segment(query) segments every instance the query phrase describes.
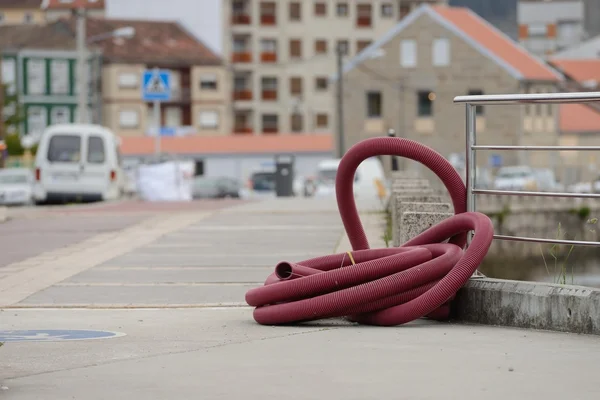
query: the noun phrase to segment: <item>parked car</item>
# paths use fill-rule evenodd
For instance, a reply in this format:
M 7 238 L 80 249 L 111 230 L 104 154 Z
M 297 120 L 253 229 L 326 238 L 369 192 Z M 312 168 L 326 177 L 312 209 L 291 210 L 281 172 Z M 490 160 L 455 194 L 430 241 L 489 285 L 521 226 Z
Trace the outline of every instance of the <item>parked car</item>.
M 538 186 L 538 190 L 542 191 L 553 192 L 561 192 L 565 190 L 564 185 L 561 184 L 556 180 L 554 172 L 550 169 L 534 169 L 534 175 Z
M 538 185 L 534 171 L 530 166 L 507 166 L 499 169 L 494 182 L 494 188 L 498 190 L 527 191 L 534 191 L 538 189 Z
M 34 199 L 36 203 L 42 203 L 50 201 L 92 201 L 113 200 L 119 198 L 123 190 L 123 173 L 120 165 L 119 144 L 119 139 L 113 132 L 101 126 L 86 124 L 58 124 L 48 127 L 42 134 L 36 155 L 35 166 Z
M 0 169 L 0 205 L 24 205 L 31 204 L 33 200 L 32 188 L 33 180 L 33 175 L 31 171 L 25 168 L 10 168 L 6 169 Z
M 226 177 L 197 177 L 193 179 L 192 188 L 192 197 L 195 199 L 209 198 L 213 199 L 224 198 L 241 198 L 241 186 L 240 182 L 232 178 Z

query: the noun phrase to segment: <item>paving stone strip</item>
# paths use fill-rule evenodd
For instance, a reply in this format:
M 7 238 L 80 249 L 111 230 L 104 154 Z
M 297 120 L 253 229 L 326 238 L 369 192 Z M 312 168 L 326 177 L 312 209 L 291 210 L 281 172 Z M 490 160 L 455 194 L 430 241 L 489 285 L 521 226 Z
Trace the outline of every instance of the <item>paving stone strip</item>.
M 209 216 L 211 212 L 178 214 L 167 216 L 163 215 L 148 219 L 138 224 L 121 231 L 101 234 L 79 243 L 68 247 L 49 252 L 9 265 L 3 269 L 3 273 L 9 274 L 0 280 L 0 306 L 9 306 L 17 303 L 38 292 L 77 274 L 111 259 L 153 242 L 163 235 L 185 228 Z

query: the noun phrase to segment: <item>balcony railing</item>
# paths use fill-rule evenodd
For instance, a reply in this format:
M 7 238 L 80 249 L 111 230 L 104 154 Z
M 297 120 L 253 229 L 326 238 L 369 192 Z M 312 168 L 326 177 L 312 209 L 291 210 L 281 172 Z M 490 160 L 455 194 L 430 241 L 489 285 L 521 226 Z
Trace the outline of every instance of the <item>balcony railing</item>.
M 278 127 L 274 126 L 265 126 L 264 128 L 263 126 L 262 132 L 265 134 L 277 134 L 278 132 Z
M 253 94 L 251 90 L 245 89 L 235 89 L 233 95 L 233 99 L 236 100 L 252 100 L 253 96 Z
M 358 16 L 357 19 L 357 26 L 360 27 L 371 27 L 372 23 L 372 17 L 370 16 Z
M 277 90 L 269 89 L 263 89 L 262 92 L 262 99 L 264 100 L 268 100 L 272 101 L 273 100 L 277 100 Z
M 232 55 L 232 62 L 235 63 L 248 63 L 252 62 L 252 56 L 251 52 L 234 52 Z
M 261 17 L 261 25 L 276 25 L 276 16 L 273 14 L 262 14 Z
M 234 134 L 238 134 L 245 135 L 253 134 L 253 129 L 245 125 L 238 125 L 236 124 L 234 128 Z
M 277 53 L 273 52 L 262 52 L 261 55 L 261 62 L 266 63 L 273 63 L 277 62 Z
M 231 21 L 232 25 L 250 25 L 251 23 L 251 19 L 249 15 L 244 13 L 239 13 L 241 14 L 236 14 L 232 15 Z

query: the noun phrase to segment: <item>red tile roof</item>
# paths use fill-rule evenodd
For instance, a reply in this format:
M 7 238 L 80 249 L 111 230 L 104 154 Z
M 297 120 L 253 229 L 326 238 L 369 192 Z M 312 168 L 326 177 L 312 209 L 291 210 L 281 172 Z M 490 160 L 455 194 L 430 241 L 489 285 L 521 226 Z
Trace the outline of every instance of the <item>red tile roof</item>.
M 202 136 L 172 137 L 164 137 L 161 141 L 161 151 L 165 153 L 178 154 L 259 154 L 312 152 L 325 153 L 333 151 L 333 139 L 331 135 L 323 134 L 279 134 L 277 135 L 235 135 L 206 137 Z M 154 145 L 155 139 L 151 137 L 121 137 L 121 152 L 125 155 L 148 155 L 154 153 Z
M 0 9 L 29 9 L 33 8 L 38 9 L 40 8 L 43 0 L 0 0 Z
M 559 69 L 574 80 L 581 83 L 585 81 L 593 80 L 600 83 L 600 59 L 584 59 L 580 60 L 562 59 L 553 59 L 551 62 Z
M 522 74 L 524 79 L 533 80 L 538 80 L 557 81 L 558 77 L 549 66 L 528 52 L 482 18 L 469 9 L 464 7 L 453 7 L 441 5 L 431 7 L 434 11 L 467 35 L 474 41 L 478 43 L 503 61 L 511 66 Z
M 105 4 L 105 0 L 73 0 L 69 2 L 65 2 L 60 0 L 46 0 L 46 8 L 52 10 L 65 10 L 81 8 L 90 9 L 102 10 L 106 8 Z
M 562 104 L 560 107 L 560 131 L 564 133 L 600 132 L 600 113 L 585 104 Z

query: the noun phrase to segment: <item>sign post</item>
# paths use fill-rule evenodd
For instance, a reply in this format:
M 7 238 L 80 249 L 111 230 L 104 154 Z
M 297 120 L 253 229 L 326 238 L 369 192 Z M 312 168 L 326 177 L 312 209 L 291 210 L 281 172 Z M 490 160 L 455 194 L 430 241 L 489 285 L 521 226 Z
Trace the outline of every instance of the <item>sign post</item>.
M 155 67 L 154 69 L 145 71 L 143 75 L 142 95 L 142 99 L 147 102 L 153 102 L 154 121 L 156 130 L 155 135 L 155 153 L 158 160 L 161 152 L 161 107 L 160 103 L 164 101 L 169 101 L 171 97 L 171 73 L 167 70 L 161 70 Z

